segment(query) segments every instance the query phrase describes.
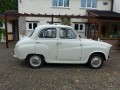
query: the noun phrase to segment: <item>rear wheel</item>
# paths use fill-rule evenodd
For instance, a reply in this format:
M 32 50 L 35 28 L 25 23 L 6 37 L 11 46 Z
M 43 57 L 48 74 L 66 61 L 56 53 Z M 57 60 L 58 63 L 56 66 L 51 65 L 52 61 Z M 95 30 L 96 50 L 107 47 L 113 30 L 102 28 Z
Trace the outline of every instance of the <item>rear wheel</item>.
M 43 66 L 44 62 L 44 58 L 43 60 L 42 56 L 38 55 L 31 55 L 29 56 L 28 56 L 27 60 L 30 67 L 35 68 L 41 68 L 39 67 Z
M 103 65 L 104 61 L 103 56 L 100 54 L 95 54 L 91 55 L 88 61 L 88 63 L 89 67 L 93 69 L 97 69 L 101 67 Z

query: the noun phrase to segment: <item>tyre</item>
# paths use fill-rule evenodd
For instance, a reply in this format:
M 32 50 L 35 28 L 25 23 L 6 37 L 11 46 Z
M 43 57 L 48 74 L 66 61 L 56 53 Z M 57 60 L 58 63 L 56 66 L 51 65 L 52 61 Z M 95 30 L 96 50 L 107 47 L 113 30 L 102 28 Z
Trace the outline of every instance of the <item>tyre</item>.
M 43 66 L 44 62 L 44 58 L 42 56 L 38 55 L 29 55 L 27 59 L 27 61 L 30 67 L 33 68 L 39 68 Z
M 92 55 L 91 55 L 88 61 L 88 64 L 90 68 L 94 69 L 98 69 L 103 65 L 104 61 L 103 56 L 100 54 L 94 54 Z

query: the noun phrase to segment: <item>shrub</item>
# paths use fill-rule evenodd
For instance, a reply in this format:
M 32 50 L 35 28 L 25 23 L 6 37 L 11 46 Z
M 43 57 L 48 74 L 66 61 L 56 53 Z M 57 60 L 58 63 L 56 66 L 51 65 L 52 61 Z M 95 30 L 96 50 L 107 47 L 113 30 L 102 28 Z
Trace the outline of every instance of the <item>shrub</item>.
M 2 33 L 4 37 L 5 35 L 5 30 L 1 28 L 0 29 L 0 41 L 2 38 Z

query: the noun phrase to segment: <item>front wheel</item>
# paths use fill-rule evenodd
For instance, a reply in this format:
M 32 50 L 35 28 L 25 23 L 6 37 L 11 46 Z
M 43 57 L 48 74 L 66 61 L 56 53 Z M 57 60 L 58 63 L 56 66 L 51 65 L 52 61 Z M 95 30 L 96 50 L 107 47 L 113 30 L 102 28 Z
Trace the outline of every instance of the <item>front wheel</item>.
M 43 58 L 39 55 L 31 55 L 29 56 L 28 56 L 27 60 L 29 65 L 31 66 L 29 67 L 36 68 L 40 68 L 44 63 L 44 62 Z
M 94 69 L 98 69 L 99 68 L 103 65 L 104 61 L 103 56 L 99 54 L 95 54 L 91 55 L 88 61 L 88 64 L 90 68 Z

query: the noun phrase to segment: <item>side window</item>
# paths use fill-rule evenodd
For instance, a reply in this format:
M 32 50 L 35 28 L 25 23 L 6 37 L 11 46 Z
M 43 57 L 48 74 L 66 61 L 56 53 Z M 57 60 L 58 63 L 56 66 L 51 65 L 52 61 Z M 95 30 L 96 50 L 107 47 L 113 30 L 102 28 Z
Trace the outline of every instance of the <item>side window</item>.
M 59 35 L 61 39 L 76 39 L 76 36 L 72 30 L 67 28 L 61 28 L 60 31 Z
M 39 38 L 56 38 L 56 29 L 54 28 L 46 28 L 48 29 L 43 29 L 39 34 Z

